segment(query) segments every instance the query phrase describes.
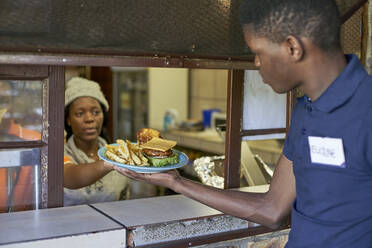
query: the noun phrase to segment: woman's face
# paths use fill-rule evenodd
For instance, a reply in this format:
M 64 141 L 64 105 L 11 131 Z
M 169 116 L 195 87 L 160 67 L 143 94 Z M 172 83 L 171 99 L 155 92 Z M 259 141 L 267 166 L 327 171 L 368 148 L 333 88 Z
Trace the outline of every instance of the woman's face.
M 91 97 L 79 97 L 70 104 L 69 115 L 67 120 L 67 124 L 71 126 L 74 137 L 83 141 L 91 141 L 97 139 L 101 132 L 104 118 L 103 111 L 99 102 L 95 99 Z

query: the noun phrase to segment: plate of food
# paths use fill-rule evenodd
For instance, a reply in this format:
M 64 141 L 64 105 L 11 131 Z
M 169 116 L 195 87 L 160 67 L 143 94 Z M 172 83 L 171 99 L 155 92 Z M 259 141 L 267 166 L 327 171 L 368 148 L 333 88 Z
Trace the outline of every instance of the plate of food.
M 118 139 L 115 144 L 110 144 L 100 148 L 98 152 L 98 155 L 101 159 L 113 164 L 116 166 L 129 169 L 139 173 L 155 173 L 180 168 L 188 163 L 188 159 L 187 155 L 173 148 L 176 144 L 176 141 L 166 140 L 161 138 L 160 133 L 156 130 L 147 128 L 143 128 L 137 132 L 137 143 L 133 143 L 127 140 Z

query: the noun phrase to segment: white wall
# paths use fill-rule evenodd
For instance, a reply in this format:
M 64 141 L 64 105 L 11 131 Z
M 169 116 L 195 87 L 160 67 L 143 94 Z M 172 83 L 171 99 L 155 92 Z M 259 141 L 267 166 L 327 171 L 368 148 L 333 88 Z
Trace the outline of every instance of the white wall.
M 188 88 L 188 69 L 179 69 L 149 68 L 149 127 L 162 130 L 163 126 L 163 118 L 166 110 L 172 108 L 178 110 L 178 121 L 184 121 L 187 117 L 187 106 L 188 98 L 187 100 Z

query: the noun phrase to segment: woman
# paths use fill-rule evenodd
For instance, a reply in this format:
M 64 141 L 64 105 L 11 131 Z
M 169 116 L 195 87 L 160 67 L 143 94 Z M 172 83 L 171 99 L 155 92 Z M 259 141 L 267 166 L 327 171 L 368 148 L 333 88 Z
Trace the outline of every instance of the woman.
M 102 136 L 102 130 L 106 114 L 109 108 L 108 103 L 97 83 L 80 77 L 74 77 L 67 83 L 65 93 L 65 119 L 66 141 L 64 151 L 64 206 L 86 204 L 101 202 L 112 201 L 126 198 L 128 190 L 128 179 L 114 171 L 111 164 L 99 159 L 97 153 L 99 148 L 105 145 L 107 142 Z

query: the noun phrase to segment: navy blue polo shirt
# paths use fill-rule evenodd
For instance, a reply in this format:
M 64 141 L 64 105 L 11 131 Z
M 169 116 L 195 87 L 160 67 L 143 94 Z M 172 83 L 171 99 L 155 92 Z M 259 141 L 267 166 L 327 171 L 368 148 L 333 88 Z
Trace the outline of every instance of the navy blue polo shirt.
M 313 102 L 306 96 L 299 98 L 292 115 L 290 130 L 284 146 L 283 153 L 292 162 L 296 183 L 296 198 L 292 205 L 291 220 L 291 230 L 286 248 L 308 247 L 347 248 L 355 247 L 360 248 L 372 247 L 372 77 L 368 75 L 355 55 L 346 55 L 349 64 L 338 77 L 319 98 Z M 338 166 L 320 163 L 312 163 L 309 145 L 309 136 L 334 138 L 342 140 L 345 162 L 342 166 Z

